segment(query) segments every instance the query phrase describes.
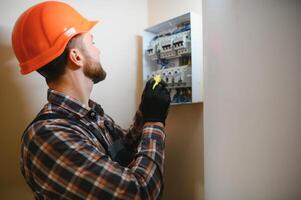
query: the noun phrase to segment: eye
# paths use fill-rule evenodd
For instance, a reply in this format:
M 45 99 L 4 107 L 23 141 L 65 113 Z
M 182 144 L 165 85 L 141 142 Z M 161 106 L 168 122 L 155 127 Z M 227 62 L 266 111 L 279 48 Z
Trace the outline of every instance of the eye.
M 92 34 L 91 36 L 91 43 L 94 45 L 95 44 L 94 39 Z

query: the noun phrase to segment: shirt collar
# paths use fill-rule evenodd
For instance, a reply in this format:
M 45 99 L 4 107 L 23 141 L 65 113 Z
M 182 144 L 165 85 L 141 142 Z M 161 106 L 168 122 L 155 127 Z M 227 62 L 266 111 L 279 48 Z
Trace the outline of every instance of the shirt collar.
M 94 111 L 102 116 L 103 116 L 104 113 L 102 107 L 98 104 L 90 99 L 89 102 L 89 106 L 91 107 L 88 107 L 76 99 L 61 92 L 56 91 L 51 89 L 48 89 L 47 98 L 50 103 L 54 104 L 63 108 L 81 117 L 83 117 L 87 115 L 92 111 Z

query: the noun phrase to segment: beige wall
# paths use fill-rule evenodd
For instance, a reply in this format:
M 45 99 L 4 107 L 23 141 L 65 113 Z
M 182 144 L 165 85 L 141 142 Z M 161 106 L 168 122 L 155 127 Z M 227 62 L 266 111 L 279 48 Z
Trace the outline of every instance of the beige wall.
M 102 63 L 107 72 L 107 79 L 103 82 L 95 86 L 92 94 L 92 98 L 103 105 L 105 111 L 113 117 L 118 123 L 124 127 L 128 127 L 132 120 L 133 115 L 136 110 L 141 90 L 142 79 L 141 62 L 141 37 L 143 29 L 147 26 L 147 0 L 115 0 L 111 1 L 101 0 L 96 1 L 88 0 L 83 1 L 69 0 L 68 2 L 85 16 L 89 19 L 99 19 L 101 22 L 92 30 L 96 44 L 101 49 L 101 57 Z M 0 4 L 0 95 L 0 108 L 1 112 L 0 121 L 0 155 L 1 159 L 0 172 L 0 199 L 32 199 L 31 194 L 24 182 L 19 170 L 19 148 L 21 133 L 46 101 L 46 85 L 43 79 L 36 74 L 24 76 L 20 75 L 16 60 L 13 55 L 11 47 L 11 33 L 14 22 L 21 13 L 30 6 L 41 1 L 33 0 L 29 1 L 9 0 L 2 0 Z
M 205 200 L 297 200 L 301 199 L 301 83 L 301 1 L 296 0 L 280 1 L 270 0 L 242 1 L 230 0 L 226 1 L 214 0 L 205 0 L 204 8 L 205 14 L 205 100 L 204 108 L 205 188 Z
M 166 129 L 167 133 L 166 152 L 165 179 L 164 199 L 173 200 L 192 200 L 196 199 L 199 200 L 203 199 L 204 194 L 203 189 L 203 165 L 204 167 L 203 158 L 203 104 L 194 104 L 190 105 L 172 106 L 170 109 Z M 166 20 L 191 11 L 196 13 L 202 15 L 202 0 L 166 0 L 162 1 L 158 0 L 148 0 L 149 26 L 151 26 Z
M 301 131 L 301 111 L 300 107 L 301 97 L 301 59 L 300 55 L 301 49 L 301 2 L 296 0 L 282 1 L 234 1 L 205 0 L 203 7 L 200 0 L 152 0 L 90 1 L 68 1 L 88 18 L 101 20 L 100 24 L 94 28 L 95 39 L 102 52 L 102 62 L 108 73 L 107 80 L 95 86 L 92 97 L 103 105 L 106 112 L 112 115 L 115 120 L 124 127 L 128 126 L 138 103 L 141 90 L 141 33 L 144 28 L 189 11 L 193 11 L 200 14 L 204 11 L 205 57 L 205 89 L 204 120 L 203 124 L 203 104 L 177 106 L 171 107 L 167 123 L 167 133 L 165 177 L 166 181 L 164 199 L 204 199 L 203 181 L 205 176 L 205 200 L 217 200 L 221 199 L 238 200 L 301 199 L 301 155 L 300 151 Z M 0 6 L 0 108 L 1 112 L 0 123 L 0 154 L 1 158 L 0 177 L 0 199 L 32 199 L 30 192 L 25 185 L 19 171 L 19 141 L 23 129 L 45 102 L 46 96 L 46 86 L 41 78 L 35 74 L 24 76 L 19 75 L 16 61 L 11 50 L 10 37 L 13 24 L 17 16 L 29 6 L 40 1 L 3 0 Z

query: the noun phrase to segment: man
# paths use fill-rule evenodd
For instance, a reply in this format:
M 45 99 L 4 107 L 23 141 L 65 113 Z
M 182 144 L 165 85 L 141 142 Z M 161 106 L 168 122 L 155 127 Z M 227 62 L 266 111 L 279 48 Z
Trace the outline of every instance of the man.
M 70 6 L 61 2 L 50 1 L 38 4 L 30 8 L 21 15 L 15 25 L 12 35 L 13 49 L 20 63 L 21 73 L 25 75 L 35 70 L 45 78 L 49 87 L 48 92 L 48 102 L 33 121 L 26 129 L 22 137 L 21 158 L 21 171 L 27 183 L 34 192 L 36 199 L 157 199 L 161 196 L 163 184 L 164 140 L 165 140 L 164 126 L 170 102 L 170 98 L 165 83 L 161 82 L 157 85 L 153 80 L 148 81 L 143 93 L 139 110 L 136 115 L 134 124 L 126 132 L 117 126 L 111 118 L 103 112 L 101 106 L 90 99 L 90 95 L 93 85 L 105 79 L 106 73 L 101 66 L 98 48 L 94 45 L 93 37 L 88 31 L 97 23 L 88 21 Z

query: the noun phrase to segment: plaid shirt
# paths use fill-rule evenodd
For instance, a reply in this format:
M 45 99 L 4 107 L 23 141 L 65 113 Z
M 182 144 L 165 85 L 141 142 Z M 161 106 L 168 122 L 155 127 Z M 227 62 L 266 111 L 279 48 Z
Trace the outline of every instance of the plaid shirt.
M 21 171 L 27 182 L 35 194 L 36 198 L 43 199 L 141 199 L 155 199 L 159 198 L 163 183 L 164 142 L 165 138 L 165 134 L 162 128 L 158 126 L 143 126 L 141 139 L 136 150 L 135 158 L 127 167 L 123 167 L 112 160 L 101 143 L 97 139 L 94 135 L 89 133 L 81 127 L 71 123 L 67 119 L 49 119 L 37 121 L 31 124 L 25 131 L 22 138 L 21 155 Z M 48 89 L 48 99 L 49 103 L 45 105 L 38 115 L 45 113 L 59 113 L 71 117 L 75 117 L 86 124 L 91 125 L 100 130 L 105 141 L 108 145 L 112 144 L 112 138 L 108 131 L 104 125 L 104 121 L 107 120 L 114 124 L 114 127 L 120 129 L 109 116 L 105 115 L 99 105 L 91 100 L 89 102 L 91 108 L 86 107 L 78 101 L 59 92 Z

